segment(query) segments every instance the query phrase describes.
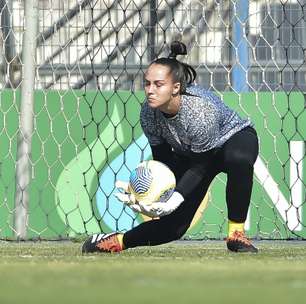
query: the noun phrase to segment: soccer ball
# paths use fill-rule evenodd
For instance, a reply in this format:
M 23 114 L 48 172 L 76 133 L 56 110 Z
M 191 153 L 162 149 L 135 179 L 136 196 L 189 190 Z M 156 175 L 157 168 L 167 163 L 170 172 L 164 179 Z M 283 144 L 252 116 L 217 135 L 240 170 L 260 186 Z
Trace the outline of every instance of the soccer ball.
M 137 201 L 141 201 L 146 204 L 150 204 L 154 202 L 163 202 L 167 201 L 174 191 L 176 184 L 176 180 L 174 175 L 170 168 L 164 164 L 158 161 L 152 160 L 142 162 L 131 172 L 129 182 L 129 190 L 134 196 Z

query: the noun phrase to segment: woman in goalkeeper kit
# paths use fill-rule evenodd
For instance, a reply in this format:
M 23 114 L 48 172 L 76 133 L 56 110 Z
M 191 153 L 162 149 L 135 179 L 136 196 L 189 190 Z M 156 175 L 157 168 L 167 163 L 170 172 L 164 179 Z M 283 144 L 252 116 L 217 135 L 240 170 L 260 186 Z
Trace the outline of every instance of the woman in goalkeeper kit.
M 115 252 L 138 246 L 157 245 L 176 240 L 182 237 L 187 230 L 213 179 L 219 172 L 227 173 L 226 200 L 228 212 L 228 235 L 226 242 L 228 249 L 235 252 L 258 252 L 244 234 L 244 227 L 249 207 L 253 181 L 253 167 L 258 154 L 258 140 L 256 132 L 249 120 L 241 118 L 236 112 L 226 106 L 219 97 L 195 84 L 196 72 L 192 67 L 177 60 L 176 55 L 186 55 L 186 46 L 179 42 L 172 42 L 171 47 L 171 52 L 168 58 L 158 58 L 150 64 L 145 74 L 145 85 L 146 101 L 142 107 L 140 118 L 142 127 L 151 147 L 153 159 L 163 162 L 171 168 L 176 177 L 177 183 L 175 191 L 166 203 L 155 202 L 150 205 L 132 203 L 128 192 L 117 194 L 118 199 L 127 204 L 136 212 L 140 212 L 156 219 L 141 224 L 125 233 L 96 234 L 87 239 L 82 248 L 82 252 Z M 127 191 L 127 183 L 117 182 L 117 188 Z

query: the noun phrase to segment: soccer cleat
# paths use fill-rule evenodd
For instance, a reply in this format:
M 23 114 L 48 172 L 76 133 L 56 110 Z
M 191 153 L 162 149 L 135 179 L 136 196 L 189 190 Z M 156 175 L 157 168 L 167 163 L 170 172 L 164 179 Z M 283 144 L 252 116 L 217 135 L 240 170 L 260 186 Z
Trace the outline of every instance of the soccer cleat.
M 112 233 L 110 234 L 95 234 L 88 238 L 84 243 L 82 247 L 82 253 L 105 252 L 109 253 L 122 251 L 123 249 L 122 243 L 118 240 L 119 233 Z
M 252 245 L 249 239 L 245 236 L 244 232 L 239 231 L 235 231 L 226 239 L 227 249 L 233 252 L 248 252 L 257 253 L 258 251 L 258 249 Z

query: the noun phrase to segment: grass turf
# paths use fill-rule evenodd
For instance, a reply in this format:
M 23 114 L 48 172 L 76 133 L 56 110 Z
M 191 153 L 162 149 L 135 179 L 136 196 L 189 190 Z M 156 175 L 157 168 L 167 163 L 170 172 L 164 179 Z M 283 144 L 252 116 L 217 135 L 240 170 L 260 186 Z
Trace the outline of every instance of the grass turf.
M 306 242 L 258 242 L 259 254 L 236 254 L 227 252 L 224 242 L 205 242 L 192 242 L 172 243 L 161 246 L 130 249 L 119 254 L 81 255 L 79 243 L 62 242 L 20 243 L 4 242 L 0 243 L 0 304 L 15 303 L 114 303 L 232 303 L 303 303 L 306 295 Z

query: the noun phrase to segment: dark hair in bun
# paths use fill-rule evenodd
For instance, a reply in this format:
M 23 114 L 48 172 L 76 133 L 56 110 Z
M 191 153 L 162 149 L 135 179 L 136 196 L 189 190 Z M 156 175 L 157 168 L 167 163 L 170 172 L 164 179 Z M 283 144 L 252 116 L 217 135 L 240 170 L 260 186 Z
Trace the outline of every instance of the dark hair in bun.
M 187 55 L 187 50 L 186 45 L 181 42 L 177 41 L 173 41 L 170 46 L 170 49 L 171 51 L 168 57 L 169 58 L 176 59 L 177 55 Z
M 184 94 L 186 92 L 186 88 L 189 84 L 193 83 L 195 79 L 197 74 L 193 67 L 185 63 L 179 61 L 175 58 L 179 55 L 187 55 L 187 49 L 185 44 L 181 42 L 177 41 L 173 41 L 170 46 L 170 53 L 167 59 L 166 57 L 158 58 L 150 64 L 159 64 L 163 65 L 168 66 L 172 75 L 174 82 L 179 82 L 181 85 L 180 94 Z

